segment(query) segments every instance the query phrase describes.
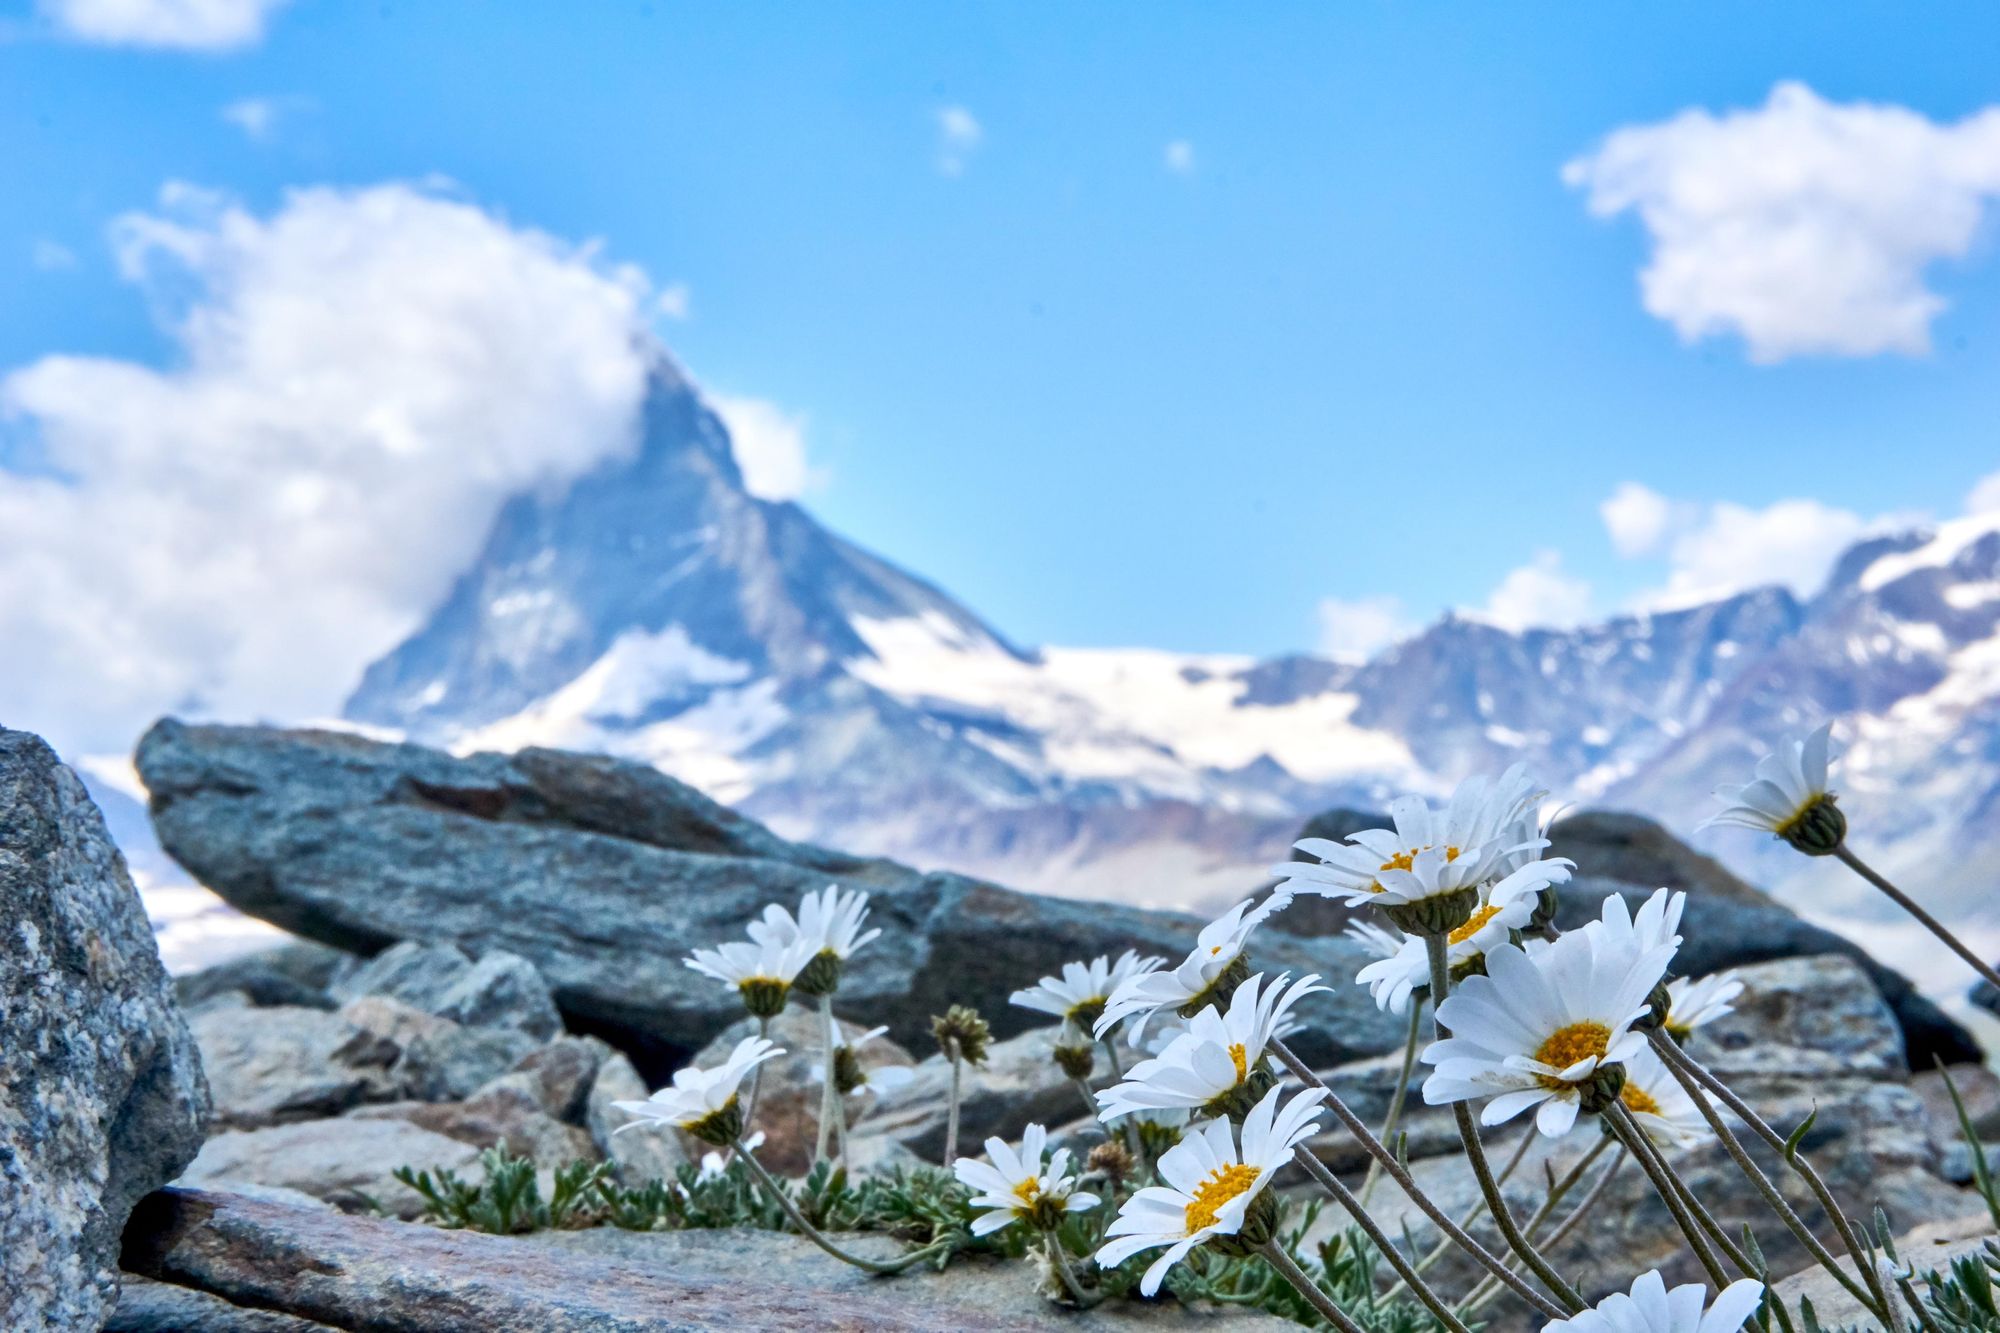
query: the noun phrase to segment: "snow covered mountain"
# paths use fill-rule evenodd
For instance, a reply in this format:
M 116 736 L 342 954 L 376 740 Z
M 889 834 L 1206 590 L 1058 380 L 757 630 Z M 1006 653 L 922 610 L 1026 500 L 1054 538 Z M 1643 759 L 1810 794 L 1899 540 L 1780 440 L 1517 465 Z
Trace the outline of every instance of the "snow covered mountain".
M 1985 904 L 2000 822 L 2000 515 L 1856 546 L 1811 601 L 1770 587 L 1684 610 L 1518 634 L 1454 616 L 1364 664 L 1093 649 L 1021 649 L 942 592 L 828 532 L 796 505 L 758 500 L 745 490 L 722 422 L 664 359 L 653 377 L 641 450 L 556 494 L 519 496 L 503 511 L 480 558 L 425 627 L 369 670 L 347 706 L 348 718 L 463 750 L 539 744 L 610 751 L 654 763 L 794 836 L 1055 891 L 1203 906 L 1254 881 L 1307 814 L 1334 804 L 1378 806 L 1396 789 L 1443 791 L 1464 774 L 1524 759 L 1566 799 L 1642 810 L 1685 832 L 1707 812 L 1714 783 L 1739 778 L 1774 737 L 1835 715 L 1850 746 L 1841 777 L 1858 844 L 1929 890 L 1940 906 Z M 1762 882 L 1799 881 L 1819 868 L 1739 833 L 1708 846 Z M 1812 873 L 1813 892 L 1865 911 L 1840 876 Z

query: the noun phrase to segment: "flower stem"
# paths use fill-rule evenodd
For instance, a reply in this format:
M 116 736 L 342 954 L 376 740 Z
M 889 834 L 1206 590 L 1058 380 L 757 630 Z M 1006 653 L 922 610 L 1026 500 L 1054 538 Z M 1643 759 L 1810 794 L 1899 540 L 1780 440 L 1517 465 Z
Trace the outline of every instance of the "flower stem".
M 1508 1244 L 1548 1288 L 1576 1314 L 1588 1307 L 1586 1301 L 1538 1251 L 1520 1230 L 1488 1164 L 1468 1102 L 1461 1100 L 1451 1103 L 1464 1151 L 1496 1224 Z M 1439 1010 L 1449 994 L 1449 972 L 1445 938 L 1437 933 L 1424 935 L 1430 965 L 1433 1003 Z M 1449 1033 L 1443 1022 L 1433 1020 L 1440 1039 Z
M 1673 1177 L 1664 1173 L 1643 1134 L 1625 1114 L 1621 1104 L 1614 1103 L 1603 1112 L 1604 1119 L 1646 1174 L 1656 1193 L 1671 1213 L 1710 1279 L 1715 1283 L 1718 1291 L 1727 1286 L 1729 1281 L 1700 1227 L 1686 1208 Z
M 1670 1070 L 1686 1074 L 1710 1092 L 1771 1148 L 1775 1150 L 1805 1182 L 1832 1223 L 1869 1290 L 1876 1295 L 1872 1310 L 1894 1309 L 1868 1249 L 1864 1246 L 1822 1177 L 1803 1152 L 1788 1144 L 1749 1104 L 1669 1038 L 1654 1042 L 1654 1048 Z
M 1079 1310 L 1087 1310 L 1099 1304 L 1106 1298 L 1101 1290 L 1095 1293 L 1086 1293 L 1070 1261 L 1070 1257 L 1055 1231 L 1052 1227 L 1045 1231 L 1044 1235 L 1051 1261 L 1063 1285 Z
M 1431 1288 L 1354 1195 L 1306 1146 L 1301 1145 L 1294 1150 L 1295 1160 L 1349 1213 L 1380 1251 L 1400 1278 L 1399 1288 L 1408 1288 L 1451 1333 L 1468 1333 L 1466 1325 L 1453 1314 L 1449 1305 Z
M 1858 858 L 1843 842 L 1833 853 L 1851 869 L 1883 893 L 1967 963 L 1985 980 L 1996 988 L 2000 988 L 2000 972 L 1984 961 L 1927 911 L 1892 883 Z
M 960 1121 L 960 1103 L 962 1092 L 962 1071 L 963 1059 L 960 1044 L 956 1037 L 948 1037 L 947 1042 L 951 1068 L 948 1104 L 948 1114 L 943 1156 L 943 1166 L 949 1170 L 956 1160 Z
M 739 1137 L 734 1146 L 739 1157 L 748 1164 L 760 1182 L 776 1201 L 800 1233 L 829 1255 L 870 1273 L 885 1276 L 899 1273 L 933 1256 L 940 1247 L 936 1244 L 911 1251 L 892 1261 L 884 1262 L 866 1259 L 849 1253 L 834 1244 L 809 1222 L 780 1184 L 774 1179 Z
M 1871 1294 L 1864 1290 L 1814 1235 L 1769 1178 L 1751 1158 L 1698 1082 L 1668 1056 L 1679 1052 L 1677 1047 L 1674 1053 L 1662 1053 L 1662 1062 L 1691 1099 L 1742 1173 L 1772 1210 L 1814 1258 L 1860 1303 L 1879 1319 L 1885 1317 Z M 1673 1039 L 1655 1031 L 1648 1036 L 1656 1050 Z
M 1617 1154 L 1583 1197 L 1543 1243 L 1552 1247 L 1566 1237 L 1592 1209 L 1630 1154 L 1620 1144 Z M 1475 1317 L 1499 1292 L 1499 1285 L 1489 1276 L 1483 1278 L 1462 1307 L 1467 1318 Z M 1536 1239 L 1540 1227 L 1554 1207 L 1560 1195 L 1552 1190 L 1551 1196 L 1530 1220 L 1525 1230 L 1531 1240 Z M 1587 1156 L 1593 1156 L 1605 1144 L 1612 1142 L 1610 1138 L 1602 1138 L 1599 1145 Z M 1572 1181 L 1581 1173 L 1573 1171 L 1566 1181 Z
M 1535 1137 L 1534 1132 L 1524 1134 L 1520 1144 L 1497 1178 L 1503 1186 L 1519 1166 Z M 1440 1260 L 1450 1247 L 1449 1239 L 1442 1239 L 1416 1263 L 1415 1269 L 1418 1274 L 1426 1272 Z M 1486 1203 L 1482 1196 L 1462 1220 L 1460 1225 L 1469 1229 L 1486 1209 Z M 1399 1294 L 1407 1284 L 1400 1282 L 1386 1293 L 1384 1299 L 1390 1299 Z M 1534 1218 L 1525 1231 L 1532 1240 Z M 1587 1165 L 1589 1158 L 1578 1166 Z
M 1406 1102 L 1409 1083 L 1420 1042 L 1421 1027 L 1425 1004 L 1419 997 L 1412 995 L 1410 999 L 1410 1021 L 1403 1050 L 1399 1075 L 1384 1122 L 1378 1136 L 1385 1143 L 1392 1143 Z M 1381 1174 L 1381 1163 L 1372 1157 L 1358 1197 L 1364 1206 L 1368 1203 Z
M 832 998 L 830 993 L 822 993 L 818 998 L 819 1013 L 822 1018 L 825 1079 L 823 1085 L 816 1139 L 815 1161 L 827 1160 L 834 1115 L 834 1102 L 837 1095 L 834 1088 L 834 1069 L 836 1038 L 835 1021 L 832 1010 Z
M 1147 1165 L 1143 1142 L 1136 1117 L 1129 1114 L 1124 1117 L 1123 1127 L 1127 1146 L 1135 1161 L 1142 1169 Z M 1112 1074 L 1112 1082 L 1114 1086 L 1124 1081 L 1124 1072 L 1121 1059 L 1116 1051 L 1115 1032 L 1102 1040 Z
M 1260 1251 L 1261 1255 L 1292 1285 L 1321 1316 L 1343 1333 L 1363 1333 L 1360 1327 L 1332 1301 L 1331 1297 L 1299 1267 L 1280 1245 L 1273 1241 L 1266 1244 Z
M 746 1135 L 754 1132 L 755 1126 L 754 1120 L 761 1084 L 764 1062 L 760 1061 L 752 1071 L 750 1085 L 747 1095 L 743 1115 L 743 1123 Z M 759 1016 L 758 1021 L 758 1035 L 760 1039 L 768 1039 L 770 1018 Z
M 1290 1072 L 1306 1085 L 1324 1091 L 1326 1104 L 1353 1138 L 1363 1146 L 1419 1210 L 1486 1270 L 1537 1311 L 1551 1319 L 1563 1319 L 1569 1313 L 1534 1288 L 1490 1250 L 1463 1229 L 1417 1185 L 1403 1164 L 1375 1137 L 1367 1125 L 1281 1039 L 1273 1037 L 1269 1047 Z

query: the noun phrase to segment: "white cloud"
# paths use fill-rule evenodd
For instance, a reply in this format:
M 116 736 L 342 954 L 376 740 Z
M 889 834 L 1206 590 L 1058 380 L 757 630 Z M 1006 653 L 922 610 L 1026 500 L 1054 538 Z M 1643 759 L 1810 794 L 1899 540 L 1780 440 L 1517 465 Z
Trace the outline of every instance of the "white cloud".
M 73 251 L 61 244 L 47 239 L 39 239 L 33 243 L 30 252 L 31 264 L 38 270 L 51 272 L 73 268 L 78 260 Z
M 692 315 L 692 295 L 690 287 L 685 283 L 673 283 L 661 289 L 656 299 L 654 309 L 659 316 L 677 322 L 687 321 Z
M 1832 104 L 1798 83 L 1780 83 L 1762 108 L 1718 114 L 1693 108 L 1661 123 L 1618 128 L 1596 150 L 1565 165 L 1563 179 L 1586 192 L 1589 209 L 1600 217 L 1635 210 L 1652 237 L 1652 255 L 1640 276 L 1644 307 L 1690 341 L 1734 332 L 1745 340 L 1751 360 L 1767 363 L 1805 354 L 1857 356 L 1928 351 L 1931 324 L 1947 303 L 1924 284 L 1925 268 L 1935 260 L 1966 256 L 2000 184 L 2000 106 L 1942 125 L 1904 107 L 1873 103 Z
M 391 186 L 300 190 L 264 218 L 187 187 L 165 190 L 159 211 L 122 217 L 112 231 L 121 272 L 158 301 L 181 295 L 170 329 L 178 348 L 169 370 L 107 358 L 49 356 L 0 378 L 0 421 L 36 435 L 47 466 L 31 474 L 0 470 L 0 636 L 9 661 L 0 675 L 0 718 L 42 731 L 69 753 L 119 752 L 159 711 L 220 709 L 235 718 L 316 716 L 335 709 L 363 666 L 416 626 L 478 549 L 501 502 L 524 487 L 559 483 L 632 446 L 649 351 L 640 323 L 644 294 L 628 271 L 607 272 L 590 253 L 434 193 Z
M 1417 627 L 1409 619 L 1399 599 L 1391 595 L 1355 599 L 1323 598 L 1318 605 L 1319 645 L 1322 655 L 1341 660 L 1358 660 L 1366 658 L 1415 632 Z
M 791 412 L 765 399 L 709 392 L 708 399 L 728 429 L 735 459 L 750 493 L 766 500 L 791 500 L 822 483 L 824 476 L 810 465 L 806 439 L 807 418 L 802 414 Z
M 1581 622 L 1591 613 L 1591 587 L 1587 580 L 1563 572 L 1560 554 L 1552 550 L 1539 551 L 1531 563 L 1516 568 L 1505 575 L 1477 615 L 1503 628 L 1517 631 L 1532 627 L 1569 627 Z
M 1193 146 L 1188 140 L 1176 140 L 1167 144 L 1164 153 L 1164 164 L 1168 170 L 1177 174 L 1191 174 L 1195 167 L 1195 155 Z
M 1600 504 L 1599 511 L 1614 546 L 1620 555 L 1630 557 L 1651 554 L 1660 548 L 1674 519 L 1674 508 L 1666 498 L 1640 483 L 1628 481 L 1619 485 L 1610 497 Z
M 262 38 L 267 19 L 286 0 L 39 0 L 39 8 L 64 34 L 82 41 L 103 44 L 208 51 L 232 50 L 256 44 Z
M 231 102 L 222 108 L 220 114 L 224 121 L 237 127 L 248 137 L 256 141 L 267 141 L 273 134 L 280 111 L 279 103 L 273 98 L 253 97 Z
M 2000 513 L 2000 472 L 1995 472 L 1978 481 L 1966 499 L 1966 511 L 1970 514 Z
M 960 105 L 949 105 L 936 111 L 936 122 L 939 136 L 938 168 L 944 175 L 955 176 L 962 174 L 972 154 L 983 140 L 984 132 L 980 123 L 968 109 Z
M 1666 583 L 1639 596 L 1636 605 L 1652 608 L 1692 605 L 1724 597 L 1754 586 L 1783 584 L 1802 596 L 1817 592 L 1840 553 L 1862 536 L 1912 522 L 1910 515 L 1870 518 L 1811 499 L 1791 498 L 1758 509 L 1732 502 L 1700 503 L 1670 500 L 1637 483 L 1626 482 L 1599 509 L 1616 549 L 1626 557 L 1664 555 L 1669 566 Z

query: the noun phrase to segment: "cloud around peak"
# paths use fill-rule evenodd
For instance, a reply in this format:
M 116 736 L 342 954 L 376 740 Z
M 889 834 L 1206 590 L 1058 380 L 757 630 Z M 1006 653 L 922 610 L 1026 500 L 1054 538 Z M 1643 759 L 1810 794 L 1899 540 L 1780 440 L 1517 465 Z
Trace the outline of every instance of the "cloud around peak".
M 1968 254 L 2000 188 L 2000 107 L 1988 108 L 1954 123 L 1938 123 L 1906 107 L 1870 102 L 1834 103 L 1798 83 L 1779 83 L 1762 107 L 1718 113 L 1695 107 L 1658 123 L 1622 127 L 1563 168 L 1563 181 L 1583 192 L 1590 211 L 1601 218 L 1635 212 L 1649 234 L 1652 249 L 1639 280 L 1644 307 L 1689 342 L 1729 334 L 1741 337 L 1753 362 L 1769 363 L 1806 355 L 1862 357 L 1886 353 L 1919 355 L 1929 351 L 1932 324 L 1948 305 L 1925 281 L 1931 263 Z

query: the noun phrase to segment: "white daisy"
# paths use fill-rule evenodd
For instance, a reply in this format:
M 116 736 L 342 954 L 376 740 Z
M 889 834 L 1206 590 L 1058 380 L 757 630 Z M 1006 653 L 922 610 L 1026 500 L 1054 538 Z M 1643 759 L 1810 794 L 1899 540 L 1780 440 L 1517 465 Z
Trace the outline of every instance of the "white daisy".
M 1245 1113 L 1269 1083 L 1264 1058 L 1269 1039 L 1288 1010 L 1307 995 L 1327 990 L 1311 974 L 1286 987 L 1287 977 L 1280 976 L 1265 989 L 1265 978 L 1260 973 L 1245 980 L 1233 995 L 1226 1012 L 1209 1006 L 1188 1019 L 1188 1028 L 1157 1057 L 1135 1065 L 1123 1082 L 1096 1094 L 1103 1121 L 1139 1111 L 1183 1108 L 1213 1117 Z
M 796 937 L 788 942 L 772 938 L 759 942 L 729 941 L 713 949 L 696 948 L 684 962 L 687 967 L 737 989 L 749 1013 L 759 1017 L 773 1017 L 784 1009 L 792 984 L 817 950 L 810 941 Z
M 725 1173 L 729 1161 L 720 1150 L 712 1150 L 702 1156 L 697 1173 L 697 1181 L 705 1181 L 718 1178 Z M 743 1149 L 753 1153 L 765 1143 L 767 1137 L 763 1131 L 757 1131 L 743 1141 Z M 678 1190 L 678 1184 L 669 1184 L 668 1188 Z
M 1664 1026 L 1667 1033 L 1677 1040 L 1683 1040 L 1695 1030 L 1733 1012 L 1733 1000 L 1743 993 L 1745 985 L 1731 969 L 1696 979 L 1676 978 L 1667 983 L 1670 1002 L 1668 1015 Z
M 1594 1109 L 1615 1090 L 1615 1076 L 1599 1076 L 1599 1068 L 1619 1064 L 1645 1045 L 1633 1024 L 1648 1013 L 1650 992 L 1661 980 L 1674 951 L 1667 945 L 1636 955 L 1621 941 L 1586 931 L 1563 936 L 1531 958 L 1520 948 L 1505 944 L 1486 952 L 1486 975 L 1469 977 L 1439 1007 L 1437 1020 L 1455 1034 L 1426 1048 L 1421 1058 L 1437 1067 L 1424 1084 L 1425 1102 L 1434 1105 L 1489 1096 L 1481 1122 L 1495 1125 L 1538 1105 L 1537 1125 L 1545 1135 L 1558 1136 L 1569 1131 L 1580 1109 Z
M 756 1066 L 785 1052 L 769 1041 L 758 1037 L 748 1037 L 738 1043 L 722 1065 L 708 1071 L 691 1066 L 675 1072 L 671 1084 L 657 1091 L 646 1101 L 615 1101 L 613 1107 L 636 1118 L 615 1133 L 647 1124 L 665 1123 L 718 1146 L 732 1145 L 742 1126 L 736 1094 L 744 1077 Z
M 753 921 L 747 929 L 752 939 L 761 944 L 772 939 L 786 944 L 798 938 L 812 942 L 814 955 L 829 953 L 843 962 L 882 933 L 879 929 L 860 930 L 868 914 L 869 894 L 858 890 L 842 891 L 832 884 L 817 893 L 809 892 L 802 897 L 796 918 L 780 904 L 767 905 L 760 920 Z
M 1252 1245 L 1267 1242 L 1275 1227 L 1275 1207 L 1265 1193 L 1276 1171 L 1292 1159 L 1295 1146 L 1318 1131 L 1317 1110 L 1326 1090 L 1317 1088 L 1301 1090 L 1280 1109 L 1281 1089 L 1274 1086 L 1243 1120 L 1239 1149 L 1230 1121 L 1215 1120 L 1196 1128 L 1160 1157 L 1155 1170 L 1165 1184 L 1138 1190 L 1123 1206 L 1105 1234 L 1111 1238 L 1095 1254 L 1100 1268 L 1114 1267 L 1138 1252 L 1161 1246 L 1170 1247 L 1145 1273 L 1139 1289 L 1148 1298 L 1156 1294 L 1168 1270 L 1198 1246 L 1217 1237 L 1239 1237 Z
M 1249 970 L 1245 952 L 1256 927 L 1290 903 L 1291 895 L 1280 890 L 1268 895 L 1260 905 L 1246 898 L 1200 931 L 1195 947 L 1180 965 L 1172 969 L 1150 970 L 1127 978 L 1115 988 L 1093 1029 L 1100 1038 L 1116 1023 L 1132 1015 L 1145 1016 L 1167 1007 L 1188 1016 L 1210 1003 L 1224 1000 Z
M 1802 851 L 1823 855 L 1839 847 L 1846 825 L 1828 788 L 1829 751 L 1831 723 L 1826 723 L 1801 742 L 1788 738 L 1756 764 L 1756 780 L 1746 785 L 1717 787 L 1715 794 L 1726 807 L 1697 827 L 1697 833 L 1715 826 L 1734 826 L 1766 831 L 1783 838 Z
M 1026 1126 L 1018 1153 L 997 1136 L 985 1141 L 988 1162 L 960 1156 L 952 1166 L 957 1179 L 976 1192 L 969 1205 L 984 1210 L 970 1225 L 974 1236 L 985 1236 L 1022 1220 L 1047 1231 L 1060 1223 L 1065 1213 L 1086 1211 L 1099 1205 L 1098 1195 L 1076 1189 L 1076 1178 L 1068 1174 L 1069 1149 L 1060 1149 L 1044 1164 L 1048 1131 L 1040 1123 Z
M 1649 1139 L 1660 1147 L 1682 1150 L 1698 1146 L 1712 1136 L 1711 1128 L 1687 1092 L 1650 1047 L 1642 1047 L 1624 1061 L 1625 1082 L 1620 1092 L 1620 1101 Z
M 1435 812 L 1421 796 L 1403 796 L 1390 804 L 1393 829 L 1362 830 L 1351 835 L 1345 844 L 1317 838 L 1302 839 L 1294 846 L 1317 860 L 1285 863 L 1271 868 L 1286 890 L 1314 892 L 1352 904 L 1394 906 L 1455 892 L 1499 875 L 1502 859 L 1545 844 L 1538 837 L 1510 843 L 1509 834 L 1519 837 L 1522 819 L 1541 796 L 1516 765 L 1495 783 L 1477 775 L 1460 783 L 1445 811 Z
M 1481 888 L 1479 904 L 1465 923 L 1447 934 L 1447 958 L 1456 975 L 1482 961 L 1487 950 L 1509 941 L 1513 932 L 1525 929 L 1534 913 L 1536 899 L 1531 892 L 1495 901 L 1491 888 Z M 1368 987 L 1379 1009 L 1406 1015 L 1413 991 L 1429 987 L 1430 977 L 1427 945 L 1422 937 L 1404 937 L 1394 955 L 1363 967 L 1356 975 L 1356 983 Z
M 1345 936 L 1379 959 L 1394 958 L 1408 938 L 1394 927 L 1384 928 L 1371 922 L 1357 919 L 1348 923 L 1343 932 Z
M 879 1096 L 908 1084 L 914 1080 L 914 1069 L 905 1065 L 880 1065 L 872 1068 L 864 1067 L 855 1053 L 860 1046 L 883 1036 L 888 1030 L 887 1026 L 879 1026 L 863 1033 L 849 1042 L 835 1045 L 833 1059 L 837 1091 L 848 1096 L 867 1093 Z M 822 1061 L 809 1065 L 809 1080 L 815 1083 L 823 1083 L 826 1078 L 826 1064 Z
M 1705 1286 L 1699 1283 L 1684 1284 L 1669 1291 L 1657 1269 L 1636 1278 L 1629 1293 L 1613 1293 L 1593 1308 L 1564 1320 L 1551 1321 L 1543 1326 L 1542 1333 L 1737 1333 L 1757 1309 L 1765 1288 L 1755 1279 L 1743 1279 L 1724 1289 L 1704 1312 Z
M 1602 901 L 1600 919 L 1585 926 L 1586 933 L 1598 931 L 1617 946 L 1638 954 L 1664 946 L 1677 948 L 1683 940 L 1678 931 L 1686 900 L 1686 892 L 1673 892 L 1663 887 L 1657 890 L 1633 914 L 1621 893 L 1608 893 Z
M 1102 955 L 1086 963 L 1071 962 L 1064 965 L 1061 976 L 1044 976 L 1036 986 L 1016 991 L 1009 997 L 1012 1004 L 1067 1019 L 1086 1027 L 1093 1025 L 1102 1013 L 1112 993 L 1128 979 L 1149 973 L 1164 965 L 1165 959 L 1156 956 L 1140 957 L 1135 950 L 1128 949 L 1114 962 Z

